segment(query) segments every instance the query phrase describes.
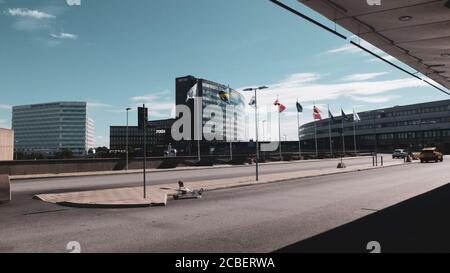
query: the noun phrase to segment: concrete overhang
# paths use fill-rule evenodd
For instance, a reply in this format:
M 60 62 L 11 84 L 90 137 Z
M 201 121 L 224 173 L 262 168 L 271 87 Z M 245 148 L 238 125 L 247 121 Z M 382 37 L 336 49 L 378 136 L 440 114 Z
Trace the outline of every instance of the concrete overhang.
M 427 76 L 450 90 L 450 0 L 380 0 L 381 5 L 369 5 L 368 2 L 377 2 L 365 0 L 297 0 L 301 3 L 314 10 L 344 28 L 416 70 Z

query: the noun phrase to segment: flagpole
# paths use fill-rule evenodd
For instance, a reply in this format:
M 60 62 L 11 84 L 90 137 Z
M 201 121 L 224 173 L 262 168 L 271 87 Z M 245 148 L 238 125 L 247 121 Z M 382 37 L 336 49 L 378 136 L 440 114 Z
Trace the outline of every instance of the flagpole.
M 301 160 L 301 144 L 300 127 L 300 113 L 297 108 L 297 125 L 298 141 L 299 141 L 298 145 L 299 151 L 299 160 Z M 298 98 L 297 100 L 297 106 L 298 104 Z
M 353 109 L 354 114 L 353 117 L 353 123 L 354 139 L 354 145 L 355 157 L 357 154 L 357 150 L 356 135 L 356 123 L 355 114 L 355 110 Z
M 330 151 L 330 156 L 333 157 L 333 147 L 332 142 L 331 127 L 331 116 L 329 116 L 329 123 L 328 121 L 329 129 L 329 135 Z M 328 104 L 328 112 L 330 115 L 330 109 Z
M 344 124 L 344 117 L 343 113 L 344 113 L 342 109 L 341 108 L 342 116 L 342 137 L 343 153 L 343 157 L 345 157 L 345 140 L 344 129 L 345 131 Z
M 279 135 L 279 151 L 280 161 L 282 161 L 283 160 L 282 155 L 282 147 L 281 130 L 281 118 L 280 107 L 278 104 L 278 119 Z M 277 96 L 277 101 L 279 100 L 279 96 Z
M 196 102 L 194 99 L 196 105 L 194 106 L 196 109 L 196 115 L 198 119 L 197 122 L 200 123 L 196 126 L 197 134 L 197 149 L 198 161 L 201 161 L 201 157 L 200 142 L 200 134 L 202 137 L 202 132 L 198 132 L 199 129 L 199 124 L 203 125 L 202 122 L 202 117 L 200 117 L 199 109 L 197 108 L 201 107 L 201 103 L 198 102 L 198 97 Z M 198 96 L 198 85 L 196 91 Z
M 318 156 L 318 147 L 317 132 L 317 126 L 316 121 L 317 123 L 315 116 L 314 117 L 314 121 L 315 137 L 315 143 L 316 159 Z M 315 103 L 314 101 L 314 106 L 313 111 L 314 113 L 315 107 L 316 109 Z

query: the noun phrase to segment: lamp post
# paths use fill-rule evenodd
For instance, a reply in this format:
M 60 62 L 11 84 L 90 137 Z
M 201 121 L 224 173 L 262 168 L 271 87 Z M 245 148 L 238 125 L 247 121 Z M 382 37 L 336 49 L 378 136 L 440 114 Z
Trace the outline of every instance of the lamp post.
M 265 138 L 265 124 L 267 121 L 268 120 L 264 120 L 262 121 L 263 125 L 263 141 L 267 140 Z
M 255 110 L 255 136 L 256 142 L 255 140 L 256 146 L 256 181 L 259 181 L 259 149 L 258 130 L 258 124 L 257 97 L 257 91 L 260 90 L 266 89 L 269 87 L 265 86 L 260 86 L 262 87 L 252 88 L 247 88 L 242 91 L 252 91 L 254 92 Z
M 16 147 L 16 143 L 20 142 L 18 140 L 14 140 L 13 155 L 13 160 L 18 160 L 18 154 L 17 154 L 18 152 Z
M 132 109 L 130 108 L 126 108 L 126 169 L 128 172 L 129 168 L 129 111 Z
M 375 136 L 375 154 L 377 157 L 378 151 L 378 138 L 377 133 L 378 135 L 377 128 L 378 124 L 376 122 L 378 118 L 378 114 L 381 114 L 385 112 L 382 110 L 376 110 L 374 113 L 373 123 Z

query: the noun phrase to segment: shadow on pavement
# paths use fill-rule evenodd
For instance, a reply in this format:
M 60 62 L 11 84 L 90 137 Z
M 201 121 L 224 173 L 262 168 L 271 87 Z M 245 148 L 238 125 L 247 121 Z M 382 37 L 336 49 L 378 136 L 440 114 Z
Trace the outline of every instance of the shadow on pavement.
M 367 248 L 367 244 L 372 241 L 380 242 L 382 252 L 392 252 L 396 253 L 413 252 L 450 252 L 450 183 L 434 190 L 405 201 L 352 222 L 318 235 L 293 244 L 278 250 L 274 252 L 289 253 L 353 253 L 370 252 Z

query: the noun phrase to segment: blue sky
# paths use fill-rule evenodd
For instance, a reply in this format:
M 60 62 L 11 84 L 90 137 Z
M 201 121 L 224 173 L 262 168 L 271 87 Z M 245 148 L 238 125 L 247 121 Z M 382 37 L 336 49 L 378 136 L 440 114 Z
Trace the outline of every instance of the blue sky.
M 272 87 L 262 96 L 262 103 L 269 105 L 279 96 L 288 109 L 283 115 L 282 134 L 289 139 L 296 139 L 295 99 L 299 98 L 306 108 L 302 121 L 306 122 L 312 119 L 311 109 L 314 100 L 325 114 L 328 103 L 334 113 L 339 113 L 341 107 L 350 112 L 355 108 L 360 111 L 383 107 L 444 99 L 448 98 L 436 90 L 352 47 L 345 41 L 334 36 L 264 0 L 133 0 L 81 0 L 81 5 L 68 5 L 65 0 L 0 0 L 0 127 L 10 127 L 11 106 L 15 105 L 66 100 L 87 101 L 91 117 L 96 121 L 96 145 L 109 145 L 109 125 L 121 125 L 125 123 L 125 108 L 144 103 L 149 104 L 151 119 L 171 118 L 174 101 L 175 78 L 189 74 L 227 84 L 237 89 L 262 84 Z M 333 28 L 334 24 L 293 0 L 283 1 Z M 136 123 L 136 112 L 131 112 L 130 123 Z M 350 35 L 338 27 L 339 32 Z

